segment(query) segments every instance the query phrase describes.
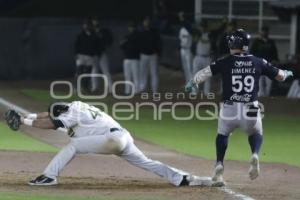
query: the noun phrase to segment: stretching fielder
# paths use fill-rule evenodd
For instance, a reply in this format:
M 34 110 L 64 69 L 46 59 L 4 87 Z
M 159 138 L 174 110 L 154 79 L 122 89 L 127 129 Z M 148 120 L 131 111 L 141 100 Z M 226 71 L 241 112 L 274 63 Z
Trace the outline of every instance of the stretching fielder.
M 224 166 L 223 162 L 228 143 L 228 136 L 238 127 L 242 128 L 248 135 L 248 140 L 251 148 L 252 154 L 250 162 L 249 176 L 251 180 L 255 179 L 259 174 L 259 160 L 258 156 L 263 138 L 262 121 L 257 99 L 257 95 L 259 88 L 259 79 L 261 75 L 265 75 L 272 79 L 283 81 L 287 78 L 294 75 L 291 71 L 281 70 L 273 66 L 265 60 L 251 55 L 247 53 L 249 43 L 250 35 L 241 29 L 238 29 L 228 37 L 228 45 L 230 49 L 230 55 L 218 60 L 207 67 L 197 72 L 193 79 L 186 85 L 186 91 L 189 92 L 199 84 L 204 82 L 205 80 L 214 75 L 221 74 L 223 87 L 223 102 L 220 112 L 218 124 L 218 134 L 216 140 L 216 151 L 217 155 L 216 164 L 212 181 L 223 182 L 223 176 Z
M 20 123 L 42 129 L 52 129 L 65 128 L 69 129 L 69 136 L 72 137 L 71 142 L 60 151 L 52 160 L 42 174 L 35 179 L 29 182 L 30 185 L 54 185 L 58 184 L 57 178 L 66 165 L 73 159 L 76 154 L 85 154 L 89 153 L 104 154 L 114 154 L 126 160 L 133 165 L 152 172 L 166 179 L 175 186 L 193 185 L 212 186 L 212 182 L 210 178 L 203 178 L 191 175 L 187 173 L 164 164 L 160 162 L 149 159 L 137 148 L 129 132 L 107 114 L 95 107 L 79 101 L 75 101 L 68 104 L 58 103 L 54 104 L 50 107 L 49 112 L 45 112 L 37 114 L 29 114 L 24 118 L 14 111 L 11 110 L 7 112 L 6 117 L 7 122 L 13 130 L 18 130 Z

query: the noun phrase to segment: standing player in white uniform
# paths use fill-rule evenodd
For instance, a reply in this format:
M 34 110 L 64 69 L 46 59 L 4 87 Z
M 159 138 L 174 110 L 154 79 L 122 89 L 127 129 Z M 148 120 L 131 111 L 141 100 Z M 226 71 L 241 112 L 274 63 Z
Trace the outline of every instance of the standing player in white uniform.
M 207 29 L 207 23 L 206 23 L 203 21 L 200 28 L 201 29 L 197 39 L 196 48 L 196 54 L 193 60 L 193 71 L 192 73 L 194 74 L 209 65 L 211 61 L 210 54 L 211 56 L 211 46 L 209 37 L 209 33 Z M 204 82 L 203 93 L 206 95 L 210 92 L 211 80 L 209 79 Z
M 297 79 L 293 81 L 288 92 L 287 97 L 288 98 L 300 98 L 300 79 Z
M 59 103 L 51 105 L 49 112 L 45 112 L 37 114 L 28 114 L 25 118 L 21 117 L 16 113 L 17 116 L 7 117 L 8 125 L 12 118 L 20 119 L 20 123 L 42 129 L 50 129 L 65 128 L 69 129 L 70 137 L 72 137 L 71 142 L 60 151 L 52 160 L 44 171 L 42 175 L 29 182 L 30 185 L 54 185 L 58 184 L 57 178 L 66 165 L 73 159 L 76 154 L 85 154 L 89 153 L 104 154 L 114 154 L 124 159 L 133 165 L 152 172 L 166 179 L 175 186 L 192 185 L 197 185 L 212 186 L 212 181 L 208 178 L 197 177 L 159 162 L 147 158 L 135 145 L 130 133 L 108 115 L 95 107 L 79 101 L 75 101 L 68 104 Z M 18 120 L 11 123 L 18 123 Z M 17 125 L 14 131 L 20 126 Z
M 262 122 L 259 105 L 257 100 L 259 87 L 259 80 L 262 75 L 268 76 L 271 79 L 279 81 L 283 81 L 294 74 L 291 71 L 281 70 L 275 67 L 270 63 L 263 59 L 259 58 L 247 53 L 250 39 L 250 35 L 242 29 L 238 29 L 228 37 L 228 45 L 230 49 L 230 55 L 220 59 L 196 73 L 192 80 L 186 85 L 186 91 L 191 92 L 194 87 L 203 82 L 210 77 L 214 75 L 221 74 L 222 78 L 223 94 L 223 101 L 218 122 L 218 134 L 216 138 L 216 152 L 217 156 L 215 170 L 214 168 L 213 180 L 219 182 L 223 182 L 224 162 L 224 158 L 227 147 L 230 134 L 238 127 L 242 128 L 248 135 L 248 139 L 252 154 L 250 161 L 249 178 L 252 180 L 257 178 L 260 170 L 259 165 L 259 158 L 258 156 L 263 139 L 263 135 Z
M 187 23 L 183 22 L 182 26 L 179 32 L 180 47 L 180 51 L 182 66 L 183 69 L 186 82 L 187 82 L 191 79 L 192 73 L 192 66 L 193 58 L 192 51 L 191 51 L 193 39 L 192 36 L 191 31 Z

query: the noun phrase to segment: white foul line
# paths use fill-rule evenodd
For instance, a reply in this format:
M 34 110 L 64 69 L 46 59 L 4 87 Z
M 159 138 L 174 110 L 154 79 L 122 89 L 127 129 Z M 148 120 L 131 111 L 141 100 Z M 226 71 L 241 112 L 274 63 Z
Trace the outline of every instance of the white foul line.
M 235 192 L 229 188 L 225 186 L 226 187 L 221 187 L 218 189 L 238 199 L 243 200 L 256 200 L 251 197 Z
M 14 109 L 14 110 L 23 114 L 30 114 L 31 112 L 21 107 L 6 100 L 0 97 L 0 104 L 1 104 L 9 109 Z M 59 128 L 56 130 L 66 133 L 68 132 L 67 129 L 63 128 Z
M 27 110 L 8 101 L 0 97 L 0 104 L 1 104 L 6 107 L 10 109 L 13 109 L 24 114 L 28 114 L 31 113 Z M 256 200 L 248 196 L 238 193 L 237 193 L 230 189 L 226 187 L 220 187 L 219 190 L 224 192 L 238 199 L 243 200 Z M 66 132 L 66 130 L 64 129 L 60 129 L 60 131 Z
M 16 111 L 24 114 L 28 114 L 30 113 L 29 111 L 18 106 L 0 97 L 0 104 L 1 104 L 6 107 L 10 109 L 12 109 L 16 110 Z

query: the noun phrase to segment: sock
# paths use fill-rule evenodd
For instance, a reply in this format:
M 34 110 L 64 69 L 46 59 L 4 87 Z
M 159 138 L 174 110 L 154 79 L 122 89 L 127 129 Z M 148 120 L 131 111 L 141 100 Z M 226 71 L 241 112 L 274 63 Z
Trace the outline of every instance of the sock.
M 260 148 L 263 141 L 263 136 L 260 134 L 256 133 L 256 134 L 251 135 L 248 137 L 248 141 L 251 148 L 252 154 L 259 154 Z
M 219 134 L 218 134 L 216 138 L 216 149 L 217 159 L 217 163 L 219 162 L 223 163 L 221 164 L 223 165 L 224 158 L 228 144 L 228 136 L 223 135 Z

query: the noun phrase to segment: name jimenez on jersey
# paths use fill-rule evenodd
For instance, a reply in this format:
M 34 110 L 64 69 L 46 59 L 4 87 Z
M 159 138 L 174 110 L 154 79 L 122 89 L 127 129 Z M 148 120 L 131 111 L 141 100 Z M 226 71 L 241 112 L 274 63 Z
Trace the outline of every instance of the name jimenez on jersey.
M 238 68 L 233 68 L 231 69 L 232 79 L 232 90 L 234 93 L 230 98 L 230 100 L 235 101 L 239 101 L 250 102 L 252 96 L 251 92 L 253 91 L 255 82 L 254 76 L 250 75 L 252 74 L 255 75 L 257 69 L 253 67 L 253 62 L 251 61 L 235 61 L 234 66 Z M 243 91 L 247 93 L 243 94 L 237 94 Z M 246 75 L 243 79 L 242 75 Z

